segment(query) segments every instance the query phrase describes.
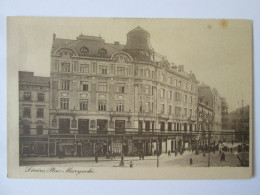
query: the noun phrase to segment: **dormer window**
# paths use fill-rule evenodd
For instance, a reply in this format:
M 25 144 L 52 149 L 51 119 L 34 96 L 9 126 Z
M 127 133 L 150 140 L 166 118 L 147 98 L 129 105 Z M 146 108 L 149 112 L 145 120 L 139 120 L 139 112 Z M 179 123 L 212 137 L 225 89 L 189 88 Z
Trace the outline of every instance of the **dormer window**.
M 81 55 L 88 55 L 89 53 L 89 51 L 87 47 L 82 47 L 80 50 Z
M 107 50 L 103 48 L 99 49 L 98 52 L 99 56 L 104 57 L 106 56 L 107 52 Z

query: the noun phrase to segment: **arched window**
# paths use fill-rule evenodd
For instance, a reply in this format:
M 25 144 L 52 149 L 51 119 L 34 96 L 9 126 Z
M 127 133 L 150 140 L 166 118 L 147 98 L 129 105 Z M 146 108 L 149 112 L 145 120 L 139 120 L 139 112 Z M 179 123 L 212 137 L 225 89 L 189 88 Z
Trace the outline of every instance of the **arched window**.
M 106 56 L 107 52 L 107 50 L 103 48 L 99 49 L 98 52 L 99 56 L 104 57 Z
M 80 50 L 81 55 L 88 55 L 89 53 L 89 52 L 88 48 L 84 46 L 84 48 L 83 46 Z

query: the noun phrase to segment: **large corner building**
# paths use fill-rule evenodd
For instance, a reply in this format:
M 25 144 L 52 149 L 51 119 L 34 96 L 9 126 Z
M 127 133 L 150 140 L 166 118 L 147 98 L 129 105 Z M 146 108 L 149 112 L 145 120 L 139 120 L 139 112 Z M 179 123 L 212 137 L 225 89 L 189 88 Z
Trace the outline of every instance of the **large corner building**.
M 142 28 L 138 27 L 128 33 L 126 45 L 122 45 L 117 42 L 113 43 L 107 43 L 100 37 L 80 35 L 76 40 L 59 39 L 54 34 L 51 54 L 50 101 L 50 113 L 51 143 L 50 154 L 55 154 L 58 148 L 63 147 L 64 152 L 70 155 L 72 150 L 76 155 L 88 156 L 97 153 L 103 155 L 109 152 L 123 153 L 127 155 L 137 154 L 140 150 L 148 155 L 153 153 L 156 148 L 156 140 L 161 139 L 158 150 L 162 152 L 173 151 L 190 140 L 181 136 L 171 135 L 167 132 L 180 131 L 188 132 L 196 130 L 198 91 L 197 86 L 198 82 L 193 73 L 186 73 L 183 66 L 178 66 L 171 64 L 165 59 L 160 57 L 153 49 L 150 42 L 150 34 Z

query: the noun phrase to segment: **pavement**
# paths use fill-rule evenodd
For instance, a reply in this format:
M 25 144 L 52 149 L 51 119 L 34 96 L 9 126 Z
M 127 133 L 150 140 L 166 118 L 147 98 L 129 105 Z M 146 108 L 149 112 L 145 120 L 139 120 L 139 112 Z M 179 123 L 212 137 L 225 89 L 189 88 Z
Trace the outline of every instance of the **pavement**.
M 226 166 L 233 167 L 241 166 L 240 162 L 236 155 L 236 152 L 225 152 L 226 157 L 226 161 L 220 161 L 220 155 L 218 151 L 214 152 L 216 153 L 211 152 L 209 157 L 207 152 L 205 158 L 201 152 L 198 156 L 193 153 L 188 151 L 184 151 L 183 155 L 178 154 L 176 157 L 173 152 L 170 157 L 166 154 L 159 155 L 159 167 L 185 167 L 189 166 L 194 167 L 208 167 L 208 161 L 210 161 L 210 166 L 218 167 L 222 167 Z M 50 166 L 50 164 L 54 166 L 56 165 L 61 166 L 69 166 L 92 167 L 118 167 L 121 159 L 120 157 L 116 157 L 116 158 L 112 160 L 105 157 L 98 157 L 98 163 L 95 162 L 95 157 L 67 157 L 63 158 L 53 157 L 24 157 L 20 162 L 21 166 L 33 165 Z M 145 156 L 143 160 L 139 160 L 139 157 L 124 157 L 124 161 L 125 167 L 129 167 L 132 160 L 134 167 L 157 167 L 157 156 Z M 192 165 L 190 165 L 190 158 L 192 158 Z

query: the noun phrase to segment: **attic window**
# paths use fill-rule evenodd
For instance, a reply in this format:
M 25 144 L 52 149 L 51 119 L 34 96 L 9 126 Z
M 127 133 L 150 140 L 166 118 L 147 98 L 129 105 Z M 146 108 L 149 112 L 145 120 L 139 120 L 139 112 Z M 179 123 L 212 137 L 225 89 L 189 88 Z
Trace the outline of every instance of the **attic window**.
M 89 51 L 87 47 L 82 47 L 80 50 L 81 54 L 84 55 L 88 55 Z
M 107 52 L 106 49 L 102 48 L 98 50 L 98 54 L 102 57 L 106 56 Z

